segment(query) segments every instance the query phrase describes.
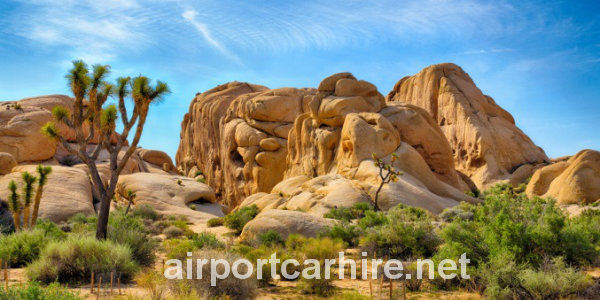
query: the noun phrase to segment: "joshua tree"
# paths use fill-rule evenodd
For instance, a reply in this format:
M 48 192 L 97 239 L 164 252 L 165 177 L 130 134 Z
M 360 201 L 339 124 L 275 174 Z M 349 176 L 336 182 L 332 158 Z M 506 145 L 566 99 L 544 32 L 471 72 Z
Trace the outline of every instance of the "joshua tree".
M 15 232 L 20 230 L 20 223 L 21 205 L 17 191 L 17 186 L 16 182 L 13 180 L 9 182 L 8 188 L 10 192 L 9 197 L 9 208 L 11 211 L 13 216 L 13 220 L 15 228 Z
M 35 192 L 35 199 L 33 205 L 33 212 L 31 215 L 31 224 L 29 224 L 29 228 L 33 228 L 33 227 L 37 221 L 38 215 L 40 208 L 40 203 L 42 199 L 42 193 L 44 193 L 44 186 L 48 180 L 48 176 L 52 171 L 52 167 L 39 165 L 38 164 L 37 169 L 38 177 L 37 188 Z
M 125 215 L 127 215 L 130 208 L 136 197 L 136 193 L 129 189 L 126 192 L 125 198 L 128 200 L 128 204 L 125 213 Z
M 29 172 L 22 172 L 23 186 L 23 196 L 22 194 L 23 202 L 23 229 L 31 228 L 31 224 L 29 223 L 30 219 L 30 208 L 32 201 L 33 196 L 34 184 L 37 179 L 34 175 L 33 177 Z
M 150 104 L 160 101 L 170 91 L 166 83 L 158 81 L 154 87 L 150 87 L 150 79 L 141 75 L 134 78 L 124 77 L 117 79 L 116 86 L 105 81 L 111 67 L 103 65 L 94 65 L 91 74 L 87 65 L 81 61 L 73 61 L 73 67 L 68 73 L 66 77 L 74 97 L 74 103 L 71 111 L 66 108 L 58 106 L 53 109 L 53 115 L 56 122 L 66 125 L 75 132 L 77 146 L 73 146 L 66 141 L 53 122 L 50 122 L 43 127 L 43 132 L 50 137 L 59 141 L 69 153 L 77 155 L 88 168 L 92 182 L 94 195 L 100 200 L 100 205 L 96 235 L 98 239 L 106 239 L 110 204 L 115 192 L 118 177 L 138 145 L 149 109 Z M 98 157 L 102 149 L 108 150 L 110 157 L 110 178 L 105 186 L 102 181 L 96 163 Z M 119 153 L 127 143 L 128 134 L 136 124 L 135 134 L 128 148 L 119 160 Z M 116 122 L 119 116 L 122 122 L 122 132 L 118 136 L 115 143 L 110 142 L 116 127 Z M 130 94 L 134 104 L 132 115 L 128 116 L 125 100 Z M 109 96 L 115 94 L 118 99 L 118 106 L 114 105 L 104 106 Z M 95 138 L 95 134 L 99 134 L 97 146 L 88 149 L 88 145 Z M 89 129 L 86 137 L 84 133 L 84 126 Z
M 393 152 L 391 156 L 391 160 L 390 164 L 384 162 L 373 153 L 372 156 L 374 161 L 374 165 L 379 168 L 379 177 L 381 178 L 381 182 L 377 190 L 375 195 L 374 206 L 376 211 L 379 211 L 380 209 L 378 201 L 380 191 L 381 191 L 384 185 L 392 181 L 395 182 L 398 180 L 398 176 L 402 175 L 402 171 L 396 171 L 394 167 L 393 168 L 393 164 L 399 157 Z

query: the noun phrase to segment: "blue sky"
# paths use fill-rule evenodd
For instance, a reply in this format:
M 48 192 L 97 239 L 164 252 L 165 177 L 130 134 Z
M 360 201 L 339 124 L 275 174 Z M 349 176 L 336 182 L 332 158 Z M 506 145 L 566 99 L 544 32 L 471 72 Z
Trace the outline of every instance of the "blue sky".
M 178 146 L 181 121 L 195 93 L 229 81 L 246 81 L 272 87 L 316 87 L 322 78 L 341 71 L 350 71 L 358 78 L 373 82 L 384 96 L 402 76 L 413 74 L 432 63 L 453 62 L 463 67 L 482 90 L 515 116 L 517 125 L 552 157 L 573 154 L 584 148 L 600 149 L 600 4 L 596 1 L 476 1 L 472 0 L 368 1 L 339 0 L 325 1 L 243 1 L 41 0 L 22 1 L 0 0 L 0 100 L 13 100 L 42 94 L 69 93 L 63 77 L 73 59 L 84 59 L 87 63 L 111 64 L 114 76 L 141 74 L 168 82 L 174 92 L 165 101 L 152 109 L 140 145 L 146 148 L 161 149 L 173 156 Z

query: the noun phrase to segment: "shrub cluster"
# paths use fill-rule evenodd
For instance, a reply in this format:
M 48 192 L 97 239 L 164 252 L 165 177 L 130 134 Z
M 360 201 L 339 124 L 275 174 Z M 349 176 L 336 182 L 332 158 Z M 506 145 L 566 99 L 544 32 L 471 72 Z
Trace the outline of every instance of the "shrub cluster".
M 234 230 L 236 235 L 240 235 L 244 226 L 250 221 L 255 218 L 259 211 L 258 206 L 254 205 L 243 207 L 232 213 L 224 217 L 224 225 L 228 228 Z
M 80 300 L 85 299 L 77 293 L 70 291 L 56 283 L 51 284 L 45 287 L 40 286 L 40 284 L 36 282 L 32 282 L 24 286 L 10 286 L 8 290 L 0 287 L 0 299 L 7 300 L 36 300 L 40 299 L 47 300 Z

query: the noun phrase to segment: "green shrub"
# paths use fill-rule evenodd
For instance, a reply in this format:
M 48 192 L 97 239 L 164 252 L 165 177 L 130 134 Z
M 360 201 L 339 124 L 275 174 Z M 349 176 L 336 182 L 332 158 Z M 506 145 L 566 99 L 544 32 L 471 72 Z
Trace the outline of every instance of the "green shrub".
M 224 223 L 227 228 L 234 230 L 236 235 L 240 235 L 244 226 L 255 217 L 259 212 L 259 208 L 255 205 L 243 207 L 236 211 L 224 217 Z
M 259 235 L 258 238 L 259 243 L 268 247 L 271 247 L 279 245 L 284 245 L 285 242 L 281 236 L 277 231 L 272 230 L 268 230 L 268 231 Z
M 336 207 L 332 208 L 329 212 L 324 215 L 325 218 L 337 219 L 338 220 L 350 221 L 354 219 L 359 219 L 363 217 L 366 212 L 373 210 L 372 206 L 368 203 L 363 202 L 359 202 L 350 207 Z
M 298 260 L 314 259 L 319 261 L 320 265 L 320 278 L 308 279 L 303 276 L 301 276 L 298 286 L 301 291 L 306 294 L 312 294 L 322 296 L 328 296 L 333 292 L 334 286 L 331 284 L 333 276 L 329 279 L 325 278 L 325 259 L 336 259 L 339 255 L 338 253 L 344 249 L 344 243 L 340 240 L 335 240 L 328 238 L 308 238 L 303 246 Z
M 214 227 L 223 226 L 225 221 L 224 218 L 212 218 L 208 220 L 207 225 L 209 227 Z
M 433 219 L 430 214 L 422 209 L 400 205 L 390 210 L 387 217 L 389 222 L 382 226 L 368 229 L 364 238 L 362 238 L 360 243 L 363 249 L 371 253 L 376 252 L 378 257 L 389 256 L 395 258 L 426 257 L 432 256 L 440 243 L 440 239 L 435 232 L 435 229 L 432 223 Z
M 93 237 L 86 237 L 74 235 L 63 241 L 50 243 L 42 252 L 39 259 L 28 266 L 27 271 L 29 278 L 44 283 L 58 282 L 63 283 L 75 283 L 88 282 L 92 271 L 98 274 L 114 272 L 121 275 L 121 280 L 125 282 L 132 278 L 133 274 L 137 271 L 138 267 L 132 258 L 130 249 L 126 246 L 120 245 L 108 240 L 98 240 Z
M 191 239 L 196 247 L 199 249 L 206 249 L 204 248 L 213 249 L 223 249 L 226 245 L 218 239 L 215 234 L 206 232 L 194 235 Z
M 338 224 L 333 225 L 333 226 L 328 228 L 323 232 L 318 235 L 324 237 L 328 237 L 332 239 L 338 239 L 344 241 L 348 246 L 353 247 L 357 245 L 359 241 L 359 237 L 361 233 L 360 228 L 346 221 L 343 221 Z
M 176 238 L 182 236 L 184 233 L 184 231 L 180 228 L 172 225 L 163 230 L 163 234 L 169 239 Z
M 540 270 L 526 269 L 521 272 L 518 277 L 520 281 L 520 285 L 527 293 L 535 299 L 560 299 L 577 294 L 586 289 L 593 284 L 592 278 L 583 273 L 567 266 L 562 258 L 558 257 L 552 261 L 545 264 Z
M 70 291 L 56 283 L 51 284 L 46 287 L 41 287 L 37 282 L 31 282 L 24 286 L 10 286 L 7 292 L 4 288 L 0 288 L 0 299 L 7 300 L 80 300 L 85 299 L 77 293 Z
M 364 217 L 359 220 L 358 225 L 360 228 L 364 229 L 371 228 L 384 225 L 388 223 L 389 221 L 387 217 L 384 212 L 366 211 Z
M 147 205 L 141 205 L 136 207 L 132 209 L 131 214 L 135 217 L 139 217 L 143 219 L 147 219 L 155 221 L 159 219 L 159 216 L 152 206 L 145 204 Z
M 441 219 L 447 222 L 451 222 L 454 218 L 459 218 L 463 220 L 472 220 L 477 207 L 476 205 L 465 202 L 461 202 L 459 205 L 454 207 L 445 209 L 439 216 Z
M 150 237 L 141 219 L 137 218 L 133 218 L 126 215 L 120 210 L 112 213 L 109 221 L 108 232 L 108 239 L 116 243 L 127 246 L 130 248 L 133 260 L 138 264 L 142 266 L 152 266 L 156 258 L 155 251 L 157 244 L 156 240 Z
M 37 228 L 30 231 L 22 231 L 8 235 L 0 236 L 0 259 L 5 262 L 8 261 L 11 267 L 21 267 L 35 260 L 50 241 L 57 239 L 57 234 L 51 231 L 47 234 L 43 228 Z
M 166 256 L 171 259 L 182 259 L 186 258 L 188 252 L 193 252 L 202 249 L 223 249 L 225 245 L 212 233 L 200 233 L 202 234 L 197 234 L 190 238 L 186 239 L 172 239 L 163 241 L 163 247 L 165 250 Z

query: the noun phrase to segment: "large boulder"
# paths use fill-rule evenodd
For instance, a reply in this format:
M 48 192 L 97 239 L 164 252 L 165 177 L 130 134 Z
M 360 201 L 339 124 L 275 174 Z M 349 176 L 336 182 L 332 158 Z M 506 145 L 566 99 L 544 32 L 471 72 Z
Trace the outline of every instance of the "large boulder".
M 66 220 L 77 213 L 91 214 L 95 213 L 93 203 L 91 185 L 85 172 L 80 169 L 60 166 L 52 166 L 52 172 L 48 177 L 40 203 L 39 218 L 58 222 Z M 0 178 L 0 199 L 7 199 L 9 194 L 8 187 L 9 181 L 14 180 L 21 186 L 21 172 L 27 171 L 36 176 L 36 165 L 22 165 L 14 168 L 12 173 Z
M 386 100 L 417 105 L 428 111 L 441 128 L 452 148 L 456 169 L 469 177 L 479 189 L 483 189 L 501 180 L 510 180 L 513 171 L 524 164 L 537 164 L 549 161 L 543 150 L 532 142 L 515 124 L 513 117 L 506 111 L 496 104 L 492 98 L 483 94 L 468 75 L 460 67 L 450 63 L 429 66 L 415 75 L 402 78 L 388 95 Z
M 335 225 L 334 221 L 298 211 L 288 210 L 280 210 L 274 209 L 261 212 L 251 221 L 246 224 L 242 231 L 241 238 L 245 240 L 251 240 L 255 239 L 262 234 L 270 231 L 274 231 L 280 234 L 284 240 L 291 234 L 298 234 L 309 237 L 315 237 L 326 228 Z
M 585 204 L 594 202 L 600 200 L 600 152 L 592 150 L 583 150 L 578 153 L 566 161 L 560 161 L 537 170 L 532 177 L 526 189 L 526 193 L 529 197 L 538 196 L 555 198 L 559 203 L 566 204 Z
M 13 156 L 9 153 L 4 152 L 0 152 L 0 175 L 4 175 L 10 173 L 13 168 L 17 165 L 17 162 Z
M 209 219 L 221 215 L 213 213 L 212 205 L 221 208 L 216 202 L 215 194 L 210 187 L 191 178 L 179 176 L 151 173 L 135 173 L 120 176 L 117 185 L 117 201 L 127 203 L 126 197 L 128 189 L 132 191 L 136 194 L 135 203 L 136 206 L 143 205 L 149 205 L 163 215 L 180 215 L 188 217 L 189 220 L 195 222 L 205 222 Z M 207 210 L 194 210 L 189 207 L 192 204 L 206 204 Z
M 53 157 L 56 151 L 56 142 L 52 141 L 46 136 L 42 134 L 41 129 L 47 122 L 52 120 L 52 116 L 50 112 L 44 109 L 36 107 L 24 106 L 19 109 L 11 108 L 11 106 L 3 105 L 0 108 L 0 152 L 5 152 L 10 154 L 15 158 L 17 162 L 34 161 L 41 161 L 49 159 Z

